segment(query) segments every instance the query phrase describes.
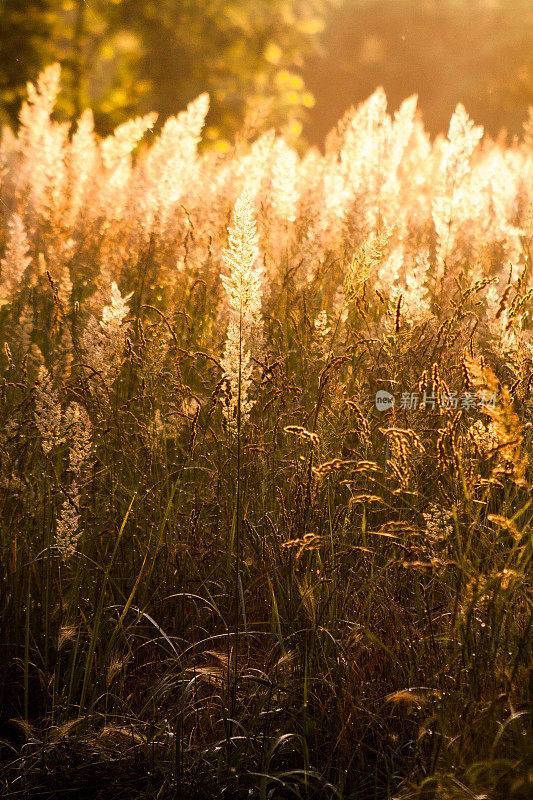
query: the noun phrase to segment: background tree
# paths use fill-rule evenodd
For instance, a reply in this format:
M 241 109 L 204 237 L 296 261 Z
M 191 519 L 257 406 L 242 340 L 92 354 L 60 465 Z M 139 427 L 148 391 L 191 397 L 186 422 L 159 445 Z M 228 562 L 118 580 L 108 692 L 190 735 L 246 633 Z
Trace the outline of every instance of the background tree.
M 64 68 L 58 114 L 72 120 L 87 106 L 93 107 L 98 131 L 104 136 L 127 118 L 154 109 L 160 114 L 160 123 L 205 90 L 212 98 L 205 136 L 217 145 L 231 139 L 249 111 L 270 109 L 268 124 L 282 126 L 293 140 L 306 120 L 306 137 L 319 144 L 348 106 L 369 96 L 379 84 L 384 86 L 392 106 L 416 91 L 428 128 L 433 134 L 445 129 L 457 101 L 464 102 L 471 115 L 495 135 L 503 125 L 512 133 L 519 133 L 533 95 L 533 7 L 530 0 L 89 0 L 0 0 L 0 122 L 15 125 L 28 80 L 35 81 L 42 67 L 59 60 Z
M 338 3 L 332 0 L 160 0 L 157 4 L 149 0 L 121 0 L 122 24 L 143 41 L 140 73 L 150 82 L 150 93 L 146 97 L 145 110 L 154 109 L 164 118 L 174 113 L 202 91 L 209 91 L 211 98 L 211 110 L 208 119 L 207 136 L 214 139 L 230 135 L 239 126 L 247 112 L 273 98 L 273 122 L 289 121 L 293 132 L 297 131 L 303 110 L 312 106 L 313 98 L 306 89 L 300 73 L 307 57 L 318 50 L 318 36 L 323 29 L 325 11 Z
M 48 56 L 46 42 L 50 39 L 52 28 L 52 20 L 49 14 L 47 0 L 0 0 L 0 124 L 9 124 L 16 120 L 21 103 L 25 96 L 27 81 L 34 79 Z
M 40 69 L 54 59 L 61 62 L 63 69 L 63 90 L 58 110 L 64 117 L 73 118 L 88 104 L 93 108 L 99 133 L 105 134 L 131 115 L 152 109 L 158 112 L 161 120 L 183 109 L 193 98 L 205 90 L 212 96 L 206 136 L 216 141 L 231 136 L 250 110 L 272 103 L 271 123 L 287 121 L 289 133 L 297 134 L 306 108 L 312 107 L 313 99 L 299 74 L 307 56 L 318 51 L 318 37 L 324 26 L 324 12 L 341 0 L 158 0 L 90 0 L 41 0 L 34 3 L 4 0 L 1 18 L 2 55 L 1 60 L 3 120 L 15 124 L 26 81 L 35 80 Z
M 93 109 L 98 130 L 103 134 L 107 134 L 120 123 L 137 114 L 139 106 L 150 88 L 149 82 L 143 78 L 139 70 L 143 46 L 142 39 L 124 23 L 120 0 L 93 0 L 89 3 L 85 0 L 49 0 L 55 11 L 53 36 L 54 58 L 61 62 L 63 91 L 59 104 L 59 111 L 69 118 L 77 117 L 83 109 L 89 106 Z

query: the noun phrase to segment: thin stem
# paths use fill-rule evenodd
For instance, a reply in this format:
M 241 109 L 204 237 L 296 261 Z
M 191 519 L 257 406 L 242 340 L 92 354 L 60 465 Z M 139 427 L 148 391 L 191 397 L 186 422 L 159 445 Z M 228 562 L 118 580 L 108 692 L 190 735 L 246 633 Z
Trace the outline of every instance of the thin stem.
M 241 490 L 241 412 L 242 388 L 242 300 L 239 316 L 239 358 L 237 412 L 237 476 L 236 499 L 236 519 L 235 542 L 236 566 L 234 608 L 235 617 L 234 622 L 234 677 L 232 689 L 232 716 L 234 716 L 236 697 L 238 669 L 238 649 L 239 627 L 240 572 L 241 546 L 240 536 L 241 514 L 240 500 Z

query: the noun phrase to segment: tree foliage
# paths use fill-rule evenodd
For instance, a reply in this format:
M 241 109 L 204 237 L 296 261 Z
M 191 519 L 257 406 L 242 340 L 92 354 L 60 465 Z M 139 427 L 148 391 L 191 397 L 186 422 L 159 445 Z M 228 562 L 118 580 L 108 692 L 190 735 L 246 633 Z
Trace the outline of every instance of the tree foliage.
M 6 124 L 15 120 L 25 93 L 26 82 L 35 78 L 46 55 L 46 42 L 51 32 L 51 20 L 47 12 L 47 0 L 0 0 L 0 34 L 1 38 L 0 55 L 0 124 Z
M 417 92 L 431 133 L 442 130 L 458 100 L 494 134 L 503 125 L 519 133 L 528 103 L 533 101 L 533 9 L 529 0 L 373 0 L 91 0 L 0 0 L 0 124 L 17 125 L 18 108 L 25 96 L 27 80 L 35 81 L 41 68 L 57 60 L 61 63 L 63 88 L 57 107 L 58 116 L 72 121 L 88 106 L 92 107 L 98 132 L 105 135 L 129 118 L 155 109 L 161 123 L 203 92 L 210 93 L 210 110 L 204 136 L 216 144 L 229 140 L 248 114 L 250 119 L 268 117 L 269 124 L 284 126 L 284 133 L 292 139 L 306 118 L 311 122 L 317 144 L 348 105 L 364 98 L 382 84 L 394 105 L 410 92 Z
M 216 138 L 235 129 L 247 112 L 274 98 L 274 116 L 276 120 L 300 118 L 302 109 L 312 105 L 313 98 L 306 90 L 299 72 L 307 55 L 316 50 L 317 36 L 323 29 L 325 10 L 334 3 L 329 0 L 202 0 L 162 0 L 157 5 L 151 0 L 122 0 L 123 25 L 130 24 L 132 31 L 142 39 L 144 47 L 141 72 L 150 82 L 151 88 L 148 106 L 165 117 L 182 107 L 202 90 L 211 94 L 211 111 L 207 135 Z
M 1 7 L 2 35 L 11 45 L 0 54 L 1 98 L 4 120 L 14 124 L 26 81 L 35 79 L 40 67 L 53 60 L 62 62 L 64 90 L 59 109 L 66 118 L 76 117 L 88 104 L 93 108 L 98 129 L 105 134 L 134 113 L 155 109 L 163 119 L 176 113 L 201 92 L 210 92 L 211 106 L 207 137 L 218 140 L 234 131 L 250 111 L 271 108 L 271 122 L 290 121 L 296 133 L 299 119 L 314 102 L 299 73 L 307 55 L 317 51 L 318 37 L 324 26 L 324 13 L 338 0 L 160 0 L 156 3 L 151 0 L 43 0 L 21 4 L 18 0 L 6 0 Z M 15 61 L 15 50 L 24 64 L 23 71 Z

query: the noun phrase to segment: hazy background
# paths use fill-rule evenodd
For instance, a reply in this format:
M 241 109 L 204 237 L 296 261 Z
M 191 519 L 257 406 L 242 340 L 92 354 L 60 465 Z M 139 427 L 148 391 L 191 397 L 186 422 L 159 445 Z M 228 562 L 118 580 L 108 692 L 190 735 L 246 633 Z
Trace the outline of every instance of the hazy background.
M 445 131 L 455 104 L 462 100 L 470 114 L 495 136 L 503 126 L 512 134 L 519 133 L 533 95 L 533 0 L 0 0 L 0 123 L 15 126 L 27 79 L 35 81 L 41 68 L 52 61 L 62 62 L 64 87 L 57 116 L 73 120 L 88 104 L 94 109 L 98 131 L 104 135 L 130 116 L 150 110 L 159 111 L 161 121 L 185 107 L 197 94 L 208 90 L 212 99 L 205 139 L 215 146 L 226 147 L 245 118 L 280 128 L 296 142 L 302 133 L 310 142 L 319 143 L 348 107 L 369 96 L 379 84 L 385 88 L 393 109 L 407 96 L 416 92 L 430 132 Z
M 447 129 L 449 119 L 457 103 L 463 102 L 471 116 L 494 136 L 504 127 L 511 134 L 520 133 L 529 106 L 533 101 L 533 0 L 351 0 L 329 15 L 323 39 L 326 56 L 310 59 L 304 71 L 305 80 L 317 99 L 307 134 L 316 142 L 320 142 L 349 104 L 365 98 L 379 85 L 384 86 L 391 105 L 395 108 L 408 95 L 417 93 L 427 128 L 434 134 Z

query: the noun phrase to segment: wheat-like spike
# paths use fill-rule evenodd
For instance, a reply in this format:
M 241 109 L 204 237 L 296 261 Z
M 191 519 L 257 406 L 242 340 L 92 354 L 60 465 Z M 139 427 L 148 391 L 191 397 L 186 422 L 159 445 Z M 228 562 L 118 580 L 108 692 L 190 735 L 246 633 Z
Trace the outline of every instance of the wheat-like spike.
M 354 306 L 359 298 L 365 282 L 381 262 L 384 252 L 390 241 L 393 233 L 392 229 L 387 229 L 378 233 L 373 232 L 359 249 L 353 257 L 348 267 L 344 280 L 343 288 L 345 300 L 348 305 Z

